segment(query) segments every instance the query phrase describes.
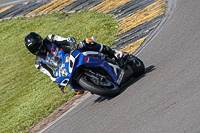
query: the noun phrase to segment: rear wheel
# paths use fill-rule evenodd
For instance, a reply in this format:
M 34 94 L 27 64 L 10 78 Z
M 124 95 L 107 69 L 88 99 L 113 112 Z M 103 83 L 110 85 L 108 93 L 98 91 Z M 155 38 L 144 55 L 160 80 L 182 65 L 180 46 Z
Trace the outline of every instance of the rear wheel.
M 131 67 L 134 73 L 133 72 L 133 77 L 136 77 L 134 78 L 141 76 L 143 73 L 144 75 L 145 67 L 142 61 L 138 58 L 134 56 L 129 57 L 132 58 L 131 65 Z
M 113 97 L 119 94 L 120 90 L 118 86 L 114 83 L 111 81 L 107 79 L 104 79 L 104 81 L 100 81 L 99 85 L 96 85 L 91 77 L 84 75 L 80 78 L 79 83 L 79 85 L 85 89 L 91 92 L 92 93 L 103 96 Z

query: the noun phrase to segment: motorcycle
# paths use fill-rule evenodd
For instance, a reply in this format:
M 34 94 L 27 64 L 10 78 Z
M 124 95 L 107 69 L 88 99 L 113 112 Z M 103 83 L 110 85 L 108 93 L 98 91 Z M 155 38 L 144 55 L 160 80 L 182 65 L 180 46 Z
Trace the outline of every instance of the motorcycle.
M 99 52 L 89 51 L 82 52 L 78 49 L 75 51 L 73 51 L 69 54 L 65 54 L 63 50 L 58 50 L 58 49 L 54 52 L 49 54 L 46 59 L 46 64 L 54 70 L 54 75 L 58 78 L 54 82 L 62 86 L 66 86 L 70 83 L 71 88 L 75 90 L 86 90 L 94 94 L 103 96 L 114 97 L 120 93 L 120 86 L 126 82 L 126 81 L 132 77 L 137 77 L 143 74 L 145 69 L 143 62 L 138 58 L 130 54 L 128 54 L 122 59 L 118 61 L 114 59 L 109 57 L 110 56 L 100 54 Z

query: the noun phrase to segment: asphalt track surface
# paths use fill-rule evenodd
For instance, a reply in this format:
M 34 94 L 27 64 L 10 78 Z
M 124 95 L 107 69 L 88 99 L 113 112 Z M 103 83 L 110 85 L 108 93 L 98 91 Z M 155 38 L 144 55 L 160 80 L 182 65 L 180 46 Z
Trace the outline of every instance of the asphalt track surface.
M 102 132 L 109 133 L 181 133 L 200 133 L 200 73 L 199 69 L 200 61 L 200 11 L 200 4 L 199 0 L 177 0 L 175 10 L 168 22 L 154 39 L 138 56 L 144 61 L 146 68 L 146 74 L 137 79 L 130 81 L 121 94 L 112 99 L 100 97 L 95 95 L 90 96 L 75 108 L 68 113 L 43 132 L 54 133 L 58 132 L 61 133 L 98 133 Z M 0 4 L 2 4 L 11 1 L 5 0 L 1 0 Z
M 13 0 L 1 0 L 0 3 L 1 4 L 10 3 L 8 2 L 13 2 Z
M 200 14 L 199 16 L 200 8 L 200 4 L 199 0 L 177 0 L 176 9 L 166 25 L 161 31 L 139 55 L 139 56 L 144 62 L 146 66 L 146 74 L 139 78 L 131 82 L 121 94 L 114 98 L 108 99 L 94 95 L 88 98 L 46 130 L 43 132 L 54 133 L 99 133 L 103 132 L 108 133 L 199 133 L 200 131 L 200 73 L 199 69 L 200 61 Z

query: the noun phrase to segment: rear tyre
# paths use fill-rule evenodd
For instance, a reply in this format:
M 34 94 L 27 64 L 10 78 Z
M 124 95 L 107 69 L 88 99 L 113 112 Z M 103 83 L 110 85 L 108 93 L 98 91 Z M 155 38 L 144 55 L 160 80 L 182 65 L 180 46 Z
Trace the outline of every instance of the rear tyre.
M 91 93 L 103 96 L 113 97 L 119 94 L 120 93 L 120 89 L 119 88 L 116 84 L 112 82 L 107 79 L 105 79 L 105 81 L 100 83 L 101 85 L 102 86 L 98 86 L 93 83 L 91 79 L 91 77 L 84 75 L 80 78 L 79 83 L 79 85 L 83 88 L 91 92 Z
M 131 63 L 131 67 L 134 73 L 133 72 L 133 77 L 136 78 L 142 75 L 142 73 L 143 75 L 145 71 L 145 67 L 142 61 L 138 58 L 134 56 L 131 56 L 131 58 L 133 58 L 132 62 Z

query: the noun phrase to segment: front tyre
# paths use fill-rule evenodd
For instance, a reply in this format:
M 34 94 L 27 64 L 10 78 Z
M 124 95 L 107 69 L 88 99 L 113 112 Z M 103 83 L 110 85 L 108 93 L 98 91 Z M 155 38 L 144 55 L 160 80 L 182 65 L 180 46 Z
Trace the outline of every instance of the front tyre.
M 119 94 L 120 92 L 120 90 L 118 86 L 114 83 L 107 79 L 104 80 L 106 81 L 100 81 L 100 85 L 98 86 L 99 85 L 94 85 L 96 84 L 92 81 L 91 77 L 84 75 L 80 78 L 79 83 L 79 85 L 83 88 L 91 92 L 91 93 L 103 96 L 113 97 Z

